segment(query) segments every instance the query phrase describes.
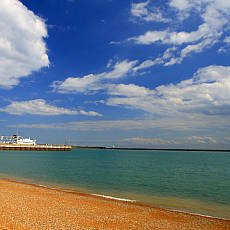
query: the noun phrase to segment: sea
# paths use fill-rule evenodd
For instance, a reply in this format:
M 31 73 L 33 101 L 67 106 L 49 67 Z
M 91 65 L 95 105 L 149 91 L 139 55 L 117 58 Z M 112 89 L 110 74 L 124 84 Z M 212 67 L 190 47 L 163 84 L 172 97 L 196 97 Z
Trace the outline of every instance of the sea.
M 70 151 L 0 151 L 0 178 L 2 178 L 40 185 L 64 190 L 80 192 L 117 199 L 121 199 L 152 206 L 209 216 L 230 219 L 230 152 L 206 151 L 176 151 L 154 150 L 129 150 L 107 149 L 74 149 Z

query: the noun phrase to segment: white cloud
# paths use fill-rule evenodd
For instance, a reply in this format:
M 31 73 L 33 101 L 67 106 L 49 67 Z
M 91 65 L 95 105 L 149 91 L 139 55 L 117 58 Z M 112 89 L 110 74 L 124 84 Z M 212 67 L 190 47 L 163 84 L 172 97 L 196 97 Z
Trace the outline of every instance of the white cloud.
M 109 44 L 112 45 L 118 45 L 122 43 L 119 41 L 110 41 Z
M 114 65 L 113 70 L 109 72 L 106 72 L 96 75 L 100 78 L 109 79 L 113 79 L 120 78 L 126 76 L 127 73 L 131 70 L 134 65 L 136 65 L 137 61 L 129 61 L 125 60 L 121 62 L 118 62 Z
M 225 43 L 230 43 L 230 36 L 227 36 L 224 40 Z
M 186 10 L 191 7 L 190 2 L 187 0 L 171 0 L 170 5 L 172 7 L 174 7 L 181 11 L 184 10 Z
M 70 130 L 87 131 L 101 131 L 115 129 L 127 130 L 144 129 L 151 127 L 155 124 L 156 126 L 157 122 L 156 121 L 146 120 L 101 120 L 97 121 L 79 121 L 66 123 L 48 124 L 29 124 L 31 125 L 23 124 L 22 124 L 17 127 L 34 128 L 56 129 L 66 129 Z
M 219 53 L 224 53 L 228 52 L 230 44 L 230 36 L 226 36 L 223 41 L 224 42 L 223 46 L 221 46 L 218 50 Z
M 92 74 L 79 78 L 68 77 L 64 82 L 57 81 L 52 84 L 53 88 L 60 93 L 77 93 L 81 92 L 86 93 L 92 91 L 94 91 L 106 88 L 107 86 L 105 82 L 107 82 L 111 80 L 120 78 L 125 77 L 127 73 L 131 71 L 134 65 L 135 66 L 137 62 L 138 61 L 131 61 L 123 60 L 125 61 L 115 63 L 114 67 L 113 68 L 110 72 L 105 72 L 98 74 Z
M 26 114 L 39 115 L 47 116 L 58 115 L 64 115 L 62 114 L 71 115 L 76 115 L 78 114 L 90 116 L 102 116 L 99 113 L 92 111 L 87 112 L 82 110 L 80 112 L 73 110 L 71 110 L 47 104 L 45 100 L 41 99 L 35 99 L 37 100 L 25 101 L 17 102 L 13 102 L 9 105 L 4 108 L 0 108 L 0 111 L 6 112 L 10 114 L 17 115 L 22 115 Z
M 153 66 L 157 64 L 161 64 L 162 62 L 155 59 L 156 60 L 152 60 L 148 59 L 150 60 L 146 60 L 139 65 L 133 68 L 134 73 L 135 72 L 139 70 L 148 68 Z
M 218 9 L 222 11 L 227 12 L 230 10 L 230 2 L 227 0 L 217 0 L 213 1 L 213 2 L 213 3 L 216 7 Z M 208 1 L 211 2 L 212 2 L 211 0 Z
M 127 138 L 123 139 L 123 142 L 130 142 L 143 145 L 149 145 L 147 144 L 154 145 L 166 145 L 168 146 L 170 144 L 177 144 L 179 143 L 173 140 L 165 140 L 161 138 L 145 138 L 137 137 L 133 137 L 131 138 Z
M 134 40 L 137 44 L 141 44 L 148 45 L 154 43 L 158 41 L 162 41 L 167 44 L 166 39 L 169 35 L 168 36 L 169 32 L 165 31 L 149 31 L 147 32 L 143 35 L 141 35 L 137 37 L 130 38 L 127 40 L 131 41 L 129 40 Z
M 137 37 L 130 38 L 129 40 L 133 40 L 138 44 L 143 44 L 147 45 L 152 44 L 158 41 L 162 42 L 164 44 L 181 45 L 185 43 L 191 43 L 199 41 L 200 39 L 215 38 L 219 37 L 221 35 L 222 27 L 226 22 L 226 20 L 222 19 L 223 18 L 218 19 L 218 12 L 211 9 L 211 12 L 207 12 L 203 16 L 204 20 L 208 20 L 204 24 L 200 25 L 196 31 L 188 32 L 180 31 L 182 32 L 173 32 L 168 29 L 169 30 L 155 31 L 149 31 L 144 34 Z M 216 20 L 214 25 L 214 21 L 210 19 L 210 15 L 213 14 Z
M 151 1 L 149 0 L 145 1 L 147 2 L 136 3 L 132 3 L 131 6 L 131 13 L 132 15 L 141 19 L 145 21 L 149 21 L 164 22 L 169 22 L 169 19 L 165 18 L 164 18 L 162 14 L 158 8 L 154 8 L 150 9 L 149 6 L 149 5 Z
M 139 65 L 133 68 L 133 69 L 135 72 L 139 70 L 148 68 L 158 64 L 163 64 L 167 65 L 167 60 L 169 63 L 169 59 L 171 61 L 175 55 L 174 54 L 175 51 L 177 50 L 176 47 L 171 47 L 167 49 L 166 49 L 164 53 L 161 57 L 159 57 L 154 60 L 146 60 Z
M 81 78 L 77 78 L 71 77 L 68 78 L 64 81 L 55 81 L 52 85 L 53 88 L 60 93 L 74 93 L 85 92 L 95 90 L 99 90 L 101 87 L 99 83 L 100 79 L 95 75 L 94 74 L 90 74 Z
M 101 116 L 103 115 L 99 113 L 94 111 L 89 111 L 87 112 L 83 110 L 81 110 L 80 109 L 79 114 L 89 116 Z
M 229 119 L 228 117 L 222 117 L 218 120 L 218 116 L 207 116 L 200 114 L 193 114 L 188 116 L 168 117 L 162 117 L 157 119 L 127 120 L 109 120 L 87 121 L 78 121 L 63 123 L 34 124 L 24 124 L 10 125 L 10 127 L 14 127 L 48 129 L 60 129 L 80 131 L 94 131 L 117 130 L 122 130 L 126 131 L 133 130 L 151 130 L 156 129 L 167 130 L 175 132 L 179 131 L 188 133 L 189 132 L 207 132 L 207 127 L 210 134 L 210 130 L 216 133 L 218 129 L 222 133 L 227 131 L 225 130 L 230 130 Z
M 10 88 L 18 84 L 20 78 L 30 75 L 33 71 L 37 71 L 44 67 L 49 66 L 49 58 L 48 60 L 46 45 L 43 38 L 47 37 L 47 31 L 46 26 L 43 20 L 25 7 L 20 1 L 16 0 L 1 0 L 0 3 L 0 73 L 0 87 Z
M 108 62 L 106 67 L 109 68 L 111 67 L 113 63 L 113 59 L 110 59 Z
M 217 52 L 220 53 L 226 53 L 227 51 L 227 49 L 223 47 L 220 47 Z
M 126 84 L 119 84 L 117 85 L 110 85 L 108 88 L 108 94 L 113 95 L 121 96 L 134 97 L 144 97 L 150 95 L 154 95 L 154 91 L 151 90 L 147 88 L 134 85 L 135 84 L 124 85 Z
M 167 62 L 166 60 L 168 59 L 164 58 L 162 59 L 165 61 L 164 65 L 167 66 L 173 65 L 177 63 L 178 63 L 180 64 L 189 54 L 194 53 L 198 53 L 202 52 L 204 48 L 207 48 L 213 46 L 217 41 L 218 40 L 207 39 L 199 43 L 193 45 L 189 45 L 182 49 L 180 53 L 180 56 L 176 57 L 171 57 L 173 56 L 173 54 Z
M 198 143 L 205 144 L 210 143 L 215 144 L 217 141 L 215 138 L 206 136 L 207 137 L 195 136 L 190 136 L 192 137 L 187 137 L 185 138 L 192 141 L 196 141 Z
M 115 85 L 107 90 L 109 95 L 116 95 L 109 98 L 106 103 L 111 106 L 124 106 L 128 108 L 133 108 L 142 110 L 154 114 L 159 114 L 163 115 L 170 114 L 170 116 L 178 116 L 183 114 L 200 113 L 208 115 L 230 115 L 230 66 L 210 66 L 208 67 L 199 69 L 192 78 L 182 81 L 177 84 L 163 85 L 159 86 L 153 90 L 131 84 L 129 85 Z
M 197 53 L 201 52 L 206 48 L 213 46 L 216 42 L 217 44 L 217 40 L 207 39 L 198 43 L 190 45 L 188 45 L 180 51 L 174 46 L 167 49 L 165 51 L 162 56 L 157 58 L 154 60 L 146 60 L 140 64 L 140 65 L 133 68 L 133 69 L 135 72 L 139 70 L 148 68 L 154 66 L 154 65 L 163 64 L 164 66 L 168 66 L 176 64 L 180 64 L 184 59 L 185 58 L 193 53 Z M 223 49 L 220 49 L 219 52 L 223 52 Z
M 137 44 L 147 45 L 158 44 L 168 45 L 176 48 L 173 53 L 171 50 L 171 57 L 163 58 L 164 54 L 160 57 L 153 60 L 148 59 L 142 63 L 136 69 L 136 71 L 140 69 L 148 68 L 157 64 L 170 65 L 182 62 L 184 58 L 193 53 L 201 52 L 205 49 L 212 47 L 218 42 L 225 31 L 229 30 L 228 24 L 229 24 L 230 9 L 228 0 L 183 0 L 171 0 L 169 3 L 169 7 L 176 10 L 175 13 L 177 20 L 174 21 L 178 24 L 178 20 L 181 21 L 190 16 L 192 12 L 196 12 L 203 22 L 199 25 L 197 29 L 193 31 L 183 31 L 184 27 L 181 31 L 173 31 L 171 26 L 158 32 L 158 30 L 148 31 L 142 35 L 134 37 L 128 39 L 128 41 L 133 41 Z M 146 7 L 150 1 L 138 3 L 139 8 L 136 12 L 136 16 L 142 16 L 146 11 Z M 228 38 L 226 38 L 224 42 L 228 42 Z M 130 11 L 133 12 L 133 6 Z

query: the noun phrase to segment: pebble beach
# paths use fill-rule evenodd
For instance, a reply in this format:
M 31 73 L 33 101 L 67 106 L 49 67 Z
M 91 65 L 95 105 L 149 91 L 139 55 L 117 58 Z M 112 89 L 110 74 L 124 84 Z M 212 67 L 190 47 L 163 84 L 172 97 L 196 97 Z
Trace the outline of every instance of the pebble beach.
M 176 229 L 174 230 L 183 229 L 230 229 L 230 220 L 215 218 L 180 212 L 128 202 L 116 200 L 80 193 L 55 189 L 19 182 L 0 179 L 0 229 L 13 229 L 17 230 L 32 229 L 84 229 Z

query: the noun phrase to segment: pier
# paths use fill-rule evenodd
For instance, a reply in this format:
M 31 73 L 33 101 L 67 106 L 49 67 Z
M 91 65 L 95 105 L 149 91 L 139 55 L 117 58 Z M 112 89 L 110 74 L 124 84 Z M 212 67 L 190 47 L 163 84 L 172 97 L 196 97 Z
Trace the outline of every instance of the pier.
M 4 143 L 0 144 L 0 150 L 7 150 L 14 151 L 12 150 L 19 151 L 70 151 L 72 150 L 72 146 L 62 145 L 34 145 L 16 144 L 2 144 Z

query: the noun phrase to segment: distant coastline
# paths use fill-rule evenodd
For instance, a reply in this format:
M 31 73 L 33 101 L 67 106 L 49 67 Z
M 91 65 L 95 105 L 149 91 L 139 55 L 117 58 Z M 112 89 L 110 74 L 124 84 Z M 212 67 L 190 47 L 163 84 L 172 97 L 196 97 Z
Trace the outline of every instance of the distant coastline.
M 72 145 L 72 149 L 106 149 L 123 150 L 150 150 L 167 151 L 204 151 L 221 152 L 230 152 L 230 149 L 198 149 L 180 148 L 174 148 L 176 149 L 168 148 L 139 148 L 117 147 L 113 147 L 95 146 L 76 146 Z

